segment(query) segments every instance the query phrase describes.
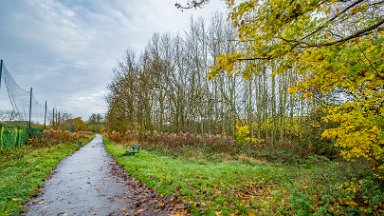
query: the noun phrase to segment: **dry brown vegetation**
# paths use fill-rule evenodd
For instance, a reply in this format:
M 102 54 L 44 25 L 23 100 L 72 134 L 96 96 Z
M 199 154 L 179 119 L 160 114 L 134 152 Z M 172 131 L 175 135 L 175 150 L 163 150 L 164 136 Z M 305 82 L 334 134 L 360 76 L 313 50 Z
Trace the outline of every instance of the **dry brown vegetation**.
M 150 132 L 141 134 L 133 131 L 128 131 L 124 133 L 113 131 L 108 133 L 109 139 L 115 142 L 120 143 L 128 147 L 134 143 L 140 143 L 144 149 L 158 152 L 164 155 L 175 156 L 177 157 L 182 156 L 192 158 L 218 159 L 222 160 L 223 158 L 240 160 L 240 158 L 249 158 L 249 161 L 258 160 L 264 160 L 278 162 L 296 162 L 300 160 L 304 160 L 311 157 L 313 150 L 311 146 L 305 146 L 289 143 L 283 143 L 277 144 L 272 148 L 264 143 L 259 141 L 239 142 L 229 136 L 206 134 L 205 135 L 186 133 L 168 133 Z
M 83 139 L 89 138 L 89 136 L 93 133 L 85 131 L 79 131 L 74 133 L 68 132 L 70 131 L 52 130 L 44 130 L 43 133 L 40 133 L 33 136 L 28 139 L 27 144 L 33 147 L 44 147 L 62 143 L 81 143 Z

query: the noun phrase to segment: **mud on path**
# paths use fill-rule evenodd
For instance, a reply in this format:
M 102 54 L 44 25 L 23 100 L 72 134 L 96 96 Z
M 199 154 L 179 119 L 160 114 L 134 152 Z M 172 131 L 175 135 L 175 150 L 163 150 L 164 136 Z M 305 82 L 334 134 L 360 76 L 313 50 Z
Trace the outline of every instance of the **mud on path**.
M 114 161 L 107 153 L 104 147 L 101 136 L 97 135 L 91 142 L 72 155 L 63 160 L 53 172 L 50 178 L 46 180 L 40 193 L 26 204 L 24 215 L 38 215 L 176 215 L 186 214 L 188 207 L 174 197 L 161 196 L 151 189 L 148 188 L 130 176 L 118 165 Z

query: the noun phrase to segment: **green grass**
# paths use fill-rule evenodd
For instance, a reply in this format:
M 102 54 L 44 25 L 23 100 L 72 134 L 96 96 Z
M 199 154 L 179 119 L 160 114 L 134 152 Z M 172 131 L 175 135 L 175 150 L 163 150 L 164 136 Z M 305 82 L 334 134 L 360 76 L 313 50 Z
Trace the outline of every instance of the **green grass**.
M 34 149 L 29 146 L 24 146 L 23 148 L 6 151 L 3 151 L 0 160 L 0 215 L 19 215 L 22 210 L 22 206 L 29 198 L 37 193 L 44 180 L 49 175 L 51 171 L 59 162 L 70 154 L 76 151 L 82 145 L 88 142 L 91 138 L 82 141 L 83 144 L 60 144 L 42 148 Z
M 176 195 L 190 205 L 192 214 L 197 215 L 248 215 L 309 215 L 344 214 L 359 215 L 363 212 L 380 215 L 384 202 L 384 197 L 382 191 L 375 182 L 369 183 L 369 180 L 360 180 L 361 185 L 351 185 L 351 179 L 355 178 L 348 165 L 333 162 L 313 160 L 301 165 L 272 164 L 255 160 L 251 158 L 242 158 L 238 160 L 209 161 L 201 159 L 192 159 L 188 158 L 163 156 L 155 152 L 141 151 L 137 155 L 130 157 L 123 157 L 126 147 L 104 140 L 106 144 L 106 149 L 127 172 L 131 174 L 137 179 L 160 193 L 168 195 Z M 369 191 L 359 204 L 358 202 L 361 197 L 357 197 L 364 191 Z

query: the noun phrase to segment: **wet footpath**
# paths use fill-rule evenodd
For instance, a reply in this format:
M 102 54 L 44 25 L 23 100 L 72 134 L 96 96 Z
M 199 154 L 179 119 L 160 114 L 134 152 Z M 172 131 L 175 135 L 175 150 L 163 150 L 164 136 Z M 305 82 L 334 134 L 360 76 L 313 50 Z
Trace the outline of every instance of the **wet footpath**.
M 146 215 L 186 215 L 189 208 L 175 197 L 168 197 L 158 194 L 153 190 L 142 184 L 129 175 L 109 156 L 104 147 L 101 136 L 97 135 L 91 142 L 83 147 L 75 153 L 62 161 L 52 173 L 50 178 L 45 181 L 40 193 L 26 204 L 24 215 L 32 216 L 39 215 Z

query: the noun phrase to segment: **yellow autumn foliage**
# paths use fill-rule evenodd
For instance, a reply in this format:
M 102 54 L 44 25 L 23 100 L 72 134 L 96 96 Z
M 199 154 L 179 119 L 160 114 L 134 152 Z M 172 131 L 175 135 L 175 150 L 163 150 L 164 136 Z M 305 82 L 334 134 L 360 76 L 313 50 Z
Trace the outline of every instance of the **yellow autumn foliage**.
M 273 73 L 283 73 L 292 69 L 301 77 L 297 85 L 290 88 L 289 93 L 298 93 L 310 101 L 314 94 L 331 95 L 336 95 L 340 101 L 327 101 L 324 105 L 328 114 L 323 121 L 335 122 L 335 127 L 324 131 L 323 138 L 336 139 L 336 146 L 340 148 L 342 156 L 346 159 L 352 161 L 360 158 L 364 158 L 371 162 L 374 167 L 384 172 L 384 37 L 383 21 L 381 10 L 384 3 L 375 1 L 374 6 L 367 1 L 345 2 L 330 0 L 326 1 L 316 0 L 307 1 L 273 0 L 260 1 L 256 0 L 246 0 L 239 3 L 229 3 L 230 11 L 230 18 L 236 30 L 236 39 L 241 42 L 234 52 L 221 54 L 217 59 L 217 63 L 211 67 L 210 76 L 212 80 L 216 75 L 225 71 L 229 74 L 233 73 L 242 60 L 257 60 L 264 65 L 269 66 L 274 62 L 279 62 Z M 243 77 L 247 79 L 252 68 L 245 68 Z M 242 126 L 237 129 L 240 134 L 246 133 L 246 127 Z

